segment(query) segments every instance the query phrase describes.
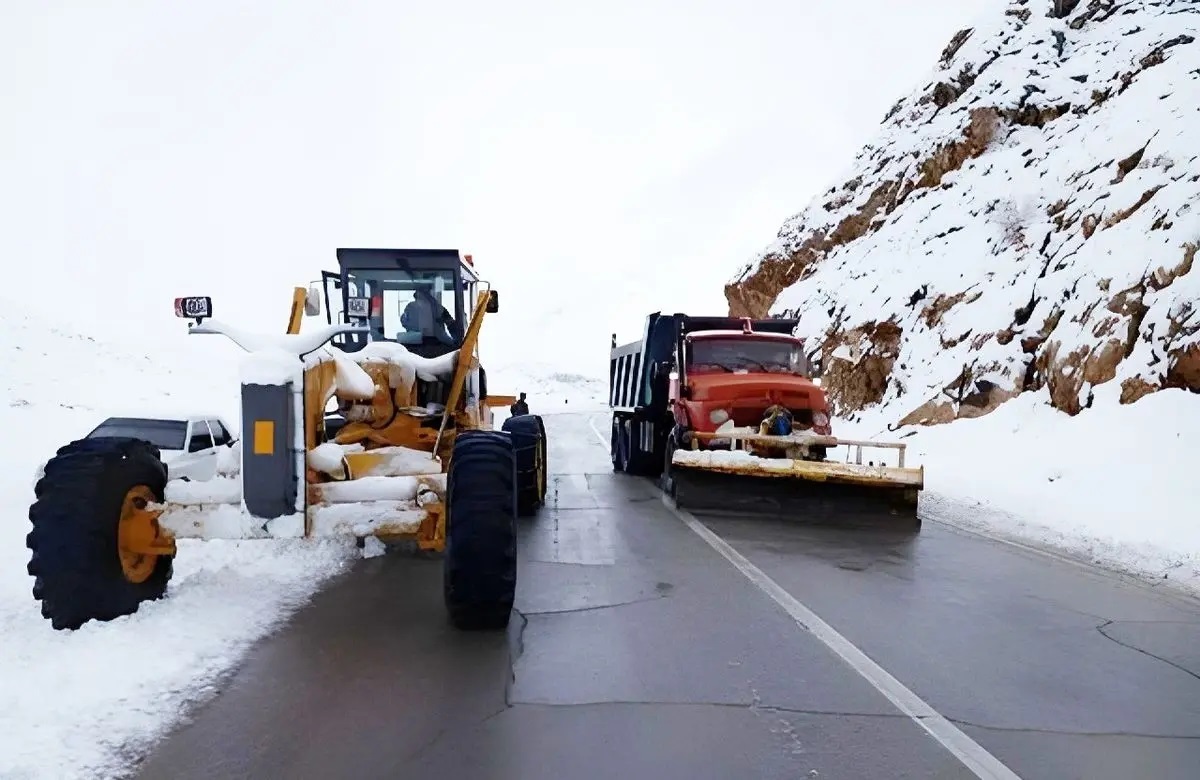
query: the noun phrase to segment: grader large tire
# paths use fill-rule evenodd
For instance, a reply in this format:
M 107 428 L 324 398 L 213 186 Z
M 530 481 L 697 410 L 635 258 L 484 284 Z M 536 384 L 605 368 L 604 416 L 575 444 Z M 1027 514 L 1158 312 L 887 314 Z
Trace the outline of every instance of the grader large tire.
M 162 501 L 168 473 L 156 446 L 131 438 L 96 438 L 79 440 L 63 447 L 48 463 L 35 489 L 36 500 L 28 512 L 33 527 L 25 541 L 32 554 L 26 570 L 34 577 L 33 597 L 41 602 L 41 611 L 55 629 L 76 629 L 90 620 L 107 621 L 136 612 L 142 602 L 162 598 L 173 572 L 173 555 L 135 555 L 121 548 L 120 535 L 135 524 L 154 525 L 145 503 Z
M 531 414 L 512 417 L 505 420 L 502 426 L 502 430 L 511 434 L 516 456 L 517 476 L 518 515 L 523 516 L 533 515 L 544 503 L 547 488 L 546 465 L 546 440 L 544 426 L 540 416 Z
M 456 437 L 447 478 L 446 499 L 447 534 L 443 573 L 444 600 L 452 623 L 458 628 L 466 630 L 499 630 L 507 627 L 514 601 L 517 569 L 516 530 L 517 504 L 517 469 L 512 437 L 509 433 L 478 430 L 463 430 Z

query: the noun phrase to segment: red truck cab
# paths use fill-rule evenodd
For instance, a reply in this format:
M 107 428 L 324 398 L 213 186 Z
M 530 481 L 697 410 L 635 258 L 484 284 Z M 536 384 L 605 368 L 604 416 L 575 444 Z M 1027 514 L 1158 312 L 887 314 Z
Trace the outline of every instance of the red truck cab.
M 753 331 L 746 320 L 742 330 L 701 330 L 685 334 L 682 347 L 682 366 L 677 365 L 670 375 L 669 399 L 676 424 L 687 431 L 713 432 L 732 419 L 735 428 L 757 428 L 771 406 L 782 406 L 791 411 L 793 430 L 830 436 L 831 429 L 826 396 L 812 376 L 812 368 L 806 356 L 803 338 L 783 334 Z

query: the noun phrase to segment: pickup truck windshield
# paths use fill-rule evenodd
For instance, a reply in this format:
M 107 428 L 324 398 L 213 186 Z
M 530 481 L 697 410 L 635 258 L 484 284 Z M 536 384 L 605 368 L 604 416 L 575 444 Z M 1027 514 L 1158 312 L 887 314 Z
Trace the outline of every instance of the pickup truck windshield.
M 184 420 L 134 418 L 108 418 L 89 434 L 87 438 L 106 437 L 127 437 L 140 439 L 148 442 L 163 450 L 184 450 L 187 424 Z
M 686 356 L 689 371 L 705 373 L 719 371 L 730 372 L 743 370 L 753 372 L 786 373 L 809 376 L 809 365 L 800 343 L 779 340 L 747 337 L 697 339 L 691 342 Z

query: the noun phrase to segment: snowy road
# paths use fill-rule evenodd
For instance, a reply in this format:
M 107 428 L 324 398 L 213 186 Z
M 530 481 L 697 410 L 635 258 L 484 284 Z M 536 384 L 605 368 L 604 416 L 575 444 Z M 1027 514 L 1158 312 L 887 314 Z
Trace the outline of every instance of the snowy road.
M 970 778 L 979 775 L 868 682 L 880 669 L 944 720 L 930 716 L 963 737 L 956 747 L 1023 778 L 1193 778 L 1200 756 L 1200 605 L 1043 555 L 928 523 L 920 533 L 808 527 L 764 519 L 699 517 L 777 589 L 753 582 L 663 504 L 650 483 L 613 474 L 584 414 L 548 416 L 553 478 L 546 510 L 524 525 L 518 610 L 508 638 L 456 633 L 446 626 L 440 601 L 440 563 L 394 556 L 364 560 L 322 592 L 280 632 L 257 646 L 223 693 L 157 749 L 141 767 L 141 778 L 241 777 L 738 778 Z M 831 633 L 869 656 L 868 666 L 847 664 L 779 605 L 793 597 L 826 622 Z

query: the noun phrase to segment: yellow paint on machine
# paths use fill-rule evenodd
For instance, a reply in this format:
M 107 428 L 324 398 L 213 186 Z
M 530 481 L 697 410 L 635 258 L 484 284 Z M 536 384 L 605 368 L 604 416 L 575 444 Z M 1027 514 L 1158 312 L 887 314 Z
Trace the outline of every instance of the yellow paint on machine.
M 253 427 L 253 455 L 274 455 L 274 443 L 275 423 L 271 420 L 255 420 Z
M 676 468 L 765 477 L 796 478 L 809 481 L 848 484 L 869 487 L 900 487 L 924 489 L 924 471 L 922 466 L 915 469 L 879 466 L 871 466 L 824 461 L 791 460 L 720 462 L 714 463 L 688 459 L 685 452 L 677 452 L 673 461 Z

